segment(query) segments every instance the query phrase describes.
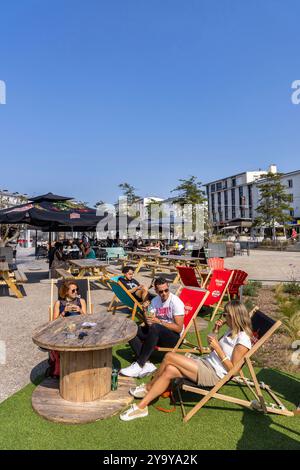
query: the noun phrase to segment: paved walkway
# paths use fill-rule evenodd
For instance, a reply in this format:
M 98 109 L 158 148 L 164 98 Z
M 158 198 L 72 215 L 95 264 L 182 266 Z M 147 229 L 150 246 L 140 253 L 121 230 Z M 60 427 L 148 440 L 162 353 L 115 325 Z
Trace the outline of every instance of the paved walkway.
M 250 279 L 265 281 L 272 281 L 270 283 L 277 281 L 283 282 L 284 281 L 298 280 L 300 283 L 300 253 L 267 251 L 255 250 L 251 250 L 250 255 L 236 256 L 232 258 L 227 258 L 225 261 L 225 267 L 230 269 L 231 268 L 240 269 L 246 271 L 248 274 Z

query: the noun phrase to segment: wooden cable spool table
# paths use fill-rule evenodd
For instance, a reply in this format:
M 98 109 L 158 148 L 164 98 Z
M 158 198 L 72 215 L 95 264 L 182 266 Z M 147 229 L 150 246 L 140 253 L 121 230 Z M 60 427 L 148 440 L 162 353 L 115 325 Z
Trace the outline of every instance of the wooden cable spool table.
M 49 378 L 44 380 L 35 390 L 32 396 L 32 407 L 38 414 L 51 421 L 67 423 L 86 423 L 106 418 L 114 415 L 130 404 L 133 400 L 128 390 L 136 384 L 134 378 L 120 377 L 117 391 L 111 391 L 112 357 L 112 347 L 118 344 L 125 343 L 136 336 L 137 327 L 134 322 L 120 314 L 113 316 L 105 311 L 91 315 L 82 315 L 65 318 L 61 317 L 35 330 L 32 339 L 35 344 L 45 349 L 58 351 L 60 355 L 60 380 Z M 97 323 L 91 328 L 85 329 L 81 324 L 85 322 Z M 72 322 L 75 338 L 67 337 L 71 334 L 68 327 Z M 79 332 L 86 332 L 87 336 L 82 339 L 78 337 Z

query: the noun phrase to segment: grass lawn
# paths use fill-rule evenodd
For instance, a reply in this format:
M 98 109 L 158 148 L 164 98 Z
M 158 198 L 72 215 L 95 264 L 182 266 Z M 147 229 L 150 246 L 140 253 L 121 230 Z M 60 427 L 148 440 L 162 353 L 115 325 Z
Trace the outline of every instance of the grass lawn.
M 35 387 L 34 383 L 30 384 L 0 405 L 0 449 L 81 449 L 126 450 L 137 449 L 154 450 L 163 449 L 167 450 L 237 449 L 300 449 L 300 417 L 266 416 L 255 411 L 251 411 L 229 403 L 213 400 L 196 414 L 188 424 L 183 424 L 179 405 L 174 413 L 163 413 L 150 406 L 149 417 L 127 423 L 121 422 L 117 416 L 106 420 L 84 425 L 63 425 L 49 422 L 38 416 L 31 408 L 31 395 Z M 300 378 L 272 369 L 258 369 L 258 378 L 268 384 L 281 395 L 289 409 L 293 410 L 300 401 Z M 129 346 L 125 346 L 114 349 L 114 362 L 119 367 L 127 364 L 132 360 Z M 222 389 L 225 393 L 231 391 L 235 396 L 244 397 L 242 390 L 234 385 L 228 385 Z M 195 402 L 196 396 L 186 393 L 188 408 Z M 160 399 L 159 403 L 169 408 L 169 400 Z M 157 355 L 155 359 L 159 360 L 161 356 Z

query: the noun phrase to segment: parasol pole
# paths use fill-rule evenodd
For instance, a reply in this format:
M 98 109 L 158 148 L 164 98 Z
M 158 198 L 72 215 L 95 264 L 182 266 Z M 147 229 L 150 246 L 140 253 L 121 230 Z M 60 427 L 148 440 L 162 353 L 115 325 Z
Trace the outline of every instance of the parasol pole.
M 49 255 L 51 250 L 52 235 L 51 230 L 49 230 Z M 50 256 L 49 258 L 49 265 L 50 263 Z
M 35 257 L 37 254 L 38 249 L 37 236 L 37 228 L 35 232 L 36 232 L 35 236 L 36 234 L 35 239 Z

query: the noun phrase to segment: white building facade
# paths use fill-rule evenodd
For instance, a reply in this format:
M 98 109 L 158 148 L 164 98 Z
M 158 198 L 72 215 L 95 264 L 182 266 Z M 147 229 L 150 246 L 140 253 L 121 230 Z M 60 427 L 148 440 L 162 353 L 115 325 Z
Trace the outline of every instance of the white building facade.
M 259 170 L 257 171 L 249 171 L 241 173 L 211 182 L 205 185 L 208 204 L 209 217 L 212 222 L 214 227 L 218 228 L 227 227 L 251 227 L 254 211 L 253 187 L 257 179 L 268 172 Z
M 267 171 L 248 171 L 205 184 L 208 203 L 209 216 L 215 229 L 227 229 L 250 228 L 257 214 L 256 210 L 259 204 L 260 195 L 257 183 L 259 179 L 269 172 L 277 173 L 277 166 L 272 164 Z M 290 224 L 300 228 L 300 170 L 282 174 L 282 182 L 286 187 L 286 191 L 290 196 L 290 201 L 291 208 L 290 215 L 293 219 Z

